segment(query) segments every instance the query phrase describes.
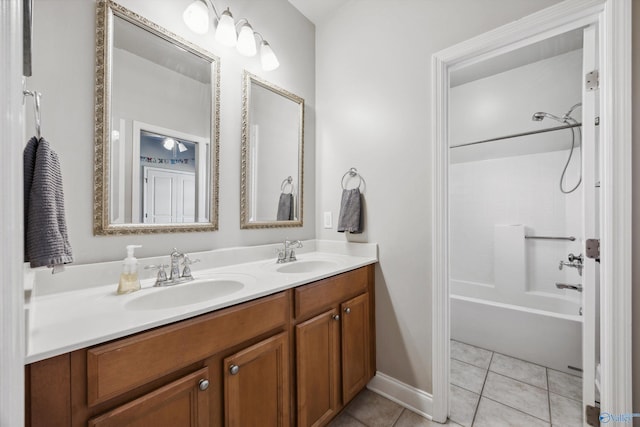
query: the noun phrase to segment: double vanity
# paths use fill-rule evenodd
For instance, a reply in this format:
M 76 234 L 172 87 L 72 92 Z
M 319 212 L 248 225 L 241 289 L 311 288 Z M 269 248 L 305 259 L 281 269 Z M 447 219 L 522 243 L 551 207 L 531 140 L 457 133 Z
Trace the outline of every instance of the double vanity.
M 27 426 L 112 426 L 135 425 L 249 426 L 326 425 L 367 383 L 375 374 L 374 265 L 377 260 L 377 245 L 319 241 L 307 241 L 294 262 L 278 263 L 273 255 L 277 245 L 229 249 L 191 254 L 201 260 L 193 281 L 168 287 L 154 287 L 155 277 L 143 278 L 141 291 L 116 296 L 119 262 L 70 267 L 63 277 L 55 278 L 43 271 L 28 273 L 34 285 L 27 306 Z M 163 262 L 161 257 L 141 260 L 142 265 Z M 105 284 L 98 279 L 114 274 Z
M 141 290 L 118 296 L 121 261 L 67 267 L 65 273 L 52 276 L 48 270 L 26 270 L 26 424 L 33 427 L 82 426 L 326 426 L 375 374 L 374 266 L 377 261 L 377 245 L 312 240 L 294 244 L 231 248 L 188 254 L 191 261 L 200 260 L 192 272 L 185 256 L 168 243 L 164 257 L 140 259 Z M 305 99 L 258 76 L 250 61 L 240 70 L 231 59 L 221 74 L 221 59 L 202 46 L 220 47 L 182 30 L 182 24 L 172 26 L 182 37 L 155 23 L 153 17 L 169 22 L 167 8 L 126 0 L 137 12 L 111 0 L 96 0 L 95 20 L 95 86 L 93 232 L 96 236 L 144 235 L 144 242 L 172 242 L 174 238 L 151 240 L 154 233 L 228 232 L 229 223 L 221 228 L 218 219 L 221 160 L 220 149 L 221 128 L 241 127 L 240 156 L 239 226 L 242 230 L 303 227 Z M 232 94 L 233 82 L 242 78 L 236 97 L 242 104 L 241 118 L 221 123 L 220 109 L 235 109 L 235 103 L 221 105 L 221 87 Z M 103 240 L 84 242 L 84 250 L 101 251 Z M 199 247 L 206 247 L 216 239 L 212 234 L 199 236 Z M 313 227 L 307 226 L 293 234 L 310 237 Z M 274 80 L 286 83 L 293 67 Z M 257 241 L 274 241 L 276 233 L 269 234 Z M 163 272 L 162 265 L 170 264 L 169 278 Z M 293 89 L 302 90 L 306 85 L 292 84 Z

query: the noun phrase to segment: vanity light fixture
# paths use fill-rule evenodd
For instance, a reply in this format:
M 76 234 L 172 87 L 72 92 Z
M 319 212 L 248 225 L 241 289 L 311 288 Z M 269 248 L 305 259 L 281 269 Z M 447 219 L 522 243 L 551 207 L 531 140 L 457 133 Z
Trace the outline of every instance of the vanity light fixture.
M 183 143 L 172 138 L 167 137 L 163 141 L 163 147 L 168 150 L 173 151 L 175 155 L 176 148 L 179 152 L 183 152 L 188 150 L 188 148 Z
M 242 18 L 236 24 L 228 7 L 221 15 L 217 10 L 212 0 L 195 0 L 187 7 L 183 13 L 183 19 L 186 25 L 194 32 L 198 34 L 206 34 L 209 29 L 209 5 L 213 11 L 217 21 L 217 27 L 215 31 L 215 40 L 226 46 L 233 47 L 235 46 L 240 54 L 251 57 L 257 54 L 257 46 L 256 37 L 260 38 L 260 55 L 262 68 L 266 71 L 270 71 L 278 68 L 279 62 L 275 54 L 268 43 L 260 33 L 254 31 L 246 18 Z
M 173 138 L 165 138 L 163 142 L 163 147 L 168 150 L 172 150 L 175 146 L 176 142 Z

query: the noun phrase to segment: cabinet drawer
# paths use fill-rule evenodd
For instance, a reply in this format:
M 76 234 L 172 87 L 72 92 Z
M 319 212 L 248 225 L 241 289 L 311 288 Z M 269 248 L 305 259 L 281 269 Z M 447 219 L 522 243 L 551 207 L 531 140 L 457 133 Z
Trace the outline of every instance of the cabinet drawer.
M 322 280 L 314 284 L 303 286 L 295 289 L 295 317 L 299 320 L 310 315 L 316 314 L 325 309 L 343 301 L 366 291 L 368 282 L 368 267 L 363 267 L 356 270 Z
M 289 315 L 287 294 L 283 292 L 278 294 L 164 327 L 87 350 L 87 398 L 89 406 L 102 402 L 178 369 L 200 361 L 211 355 L 287 324 Z

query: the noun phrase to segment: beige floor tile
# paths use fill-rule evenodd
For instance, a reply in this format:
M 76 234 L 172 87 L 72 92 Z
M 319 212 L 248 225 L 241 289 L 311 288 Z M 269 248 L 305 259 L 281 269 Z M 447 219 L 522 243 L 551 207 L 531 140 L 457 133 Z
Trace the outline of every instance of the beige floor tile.
M 486 398 L 482 396 L 474 422 L 474 427 L 539 427 L 547 427 L 551 424 L 512 408 Z
M 578 401 L 561 396 L 554 393 L 550 393 L 551 415 L 551 422 L 554 427 L 580 427 L 583 425 L 582 420 L 582 403 Z
M 328 426 L 331 427 L 366 427 L 366 425 L 362 423 L 345 412 L 344 411 L 333 420 L 331 422 Z
M 451 370 L 450 383 L 476 393 L 480 394 L 482 390 L 487 372 L 487 370 L 453 359 L 451 359 L 451 365 L 450 363 Z
M 485 369 L 488 369 L 491 360 L 492 352 L 488 350 L 483 349 L 463 343 L 453 340 L 450 341 L 451 358 Z
M 425 418 L 407 409 L 405 409 L 396 423 L 393 427 L 441 427 L 445 426 L 454 427 L 460 427 L 460 425 L 450 420 L 443 424 L 432 421 Z
M 489 370 L 517 380 L 545 389 L 547 389 L 547 375 L 545 367 L 504 355 L 498 353 L 494 353 Z
M 539 388 L 489 371 L 483 391 L 483 396 L 538 418 L 549 421 L 550 417 L 549 408 L 548 395 L 547 391 Z
M 451 420 L 465 427 L 470 427 L 477 407 L 480 396 L 477 394 L 456 386 L 454 385 L 450 385 L 450 412 L 449 416 Z
M 582 401 L 582 378 L 551 369 L 548 369 L 549 391 L 572 399 Z
M 349 415 L 370 427 L 390 427 L 397 421 L 403 410 L 403 407 L 369 390 L 365 389 L 356 396 L 353 401 L 349 404 L 345 410 Z

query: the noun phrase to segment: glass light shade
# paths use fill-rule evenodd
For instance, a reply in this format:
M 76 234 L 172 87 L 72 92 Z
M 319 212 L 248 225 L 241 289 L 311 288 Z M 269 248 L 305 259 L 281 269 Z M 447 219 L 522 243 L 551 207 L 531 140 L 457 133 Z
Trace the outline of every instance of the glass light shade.
M 165 138 L 163 142 L 163 147 L 168 150 L 172 150 L 175 146 L 176 142 L 173 138 Z
M 279 67 L 279 62 L 276 56 L 270 46 L 268 42 L 263 40 L 261 44 L 261 58 L 262 68 L 266 71 L 270 71 L 275 69 Z
M 181 142 L 180 143 L 179 141 L 177 145 L 179 152 L 182 152 L 187 151 L 188 148 Z
M 237 37 L 234 20 L 231 12 L 227 9 L 222 13 L 220 18 L 218 24 L 215 35 L 215 39 L 220 43 L 226 46 L 232 47 L 236 45 L 237 41 Z
M 247 22 L 241 26 L 240 31 L 238 36 L 237 49 L 240 54 L 247 56 L 253 56 L 257 53 L 255 36 L 252 28 Z
M 189 29 L 198 34 L 206 34 L 209 28 L 209 13 L 206 4 L 200 0 L 196 0 L 187 7 L 183 13 L 183 20 Z

